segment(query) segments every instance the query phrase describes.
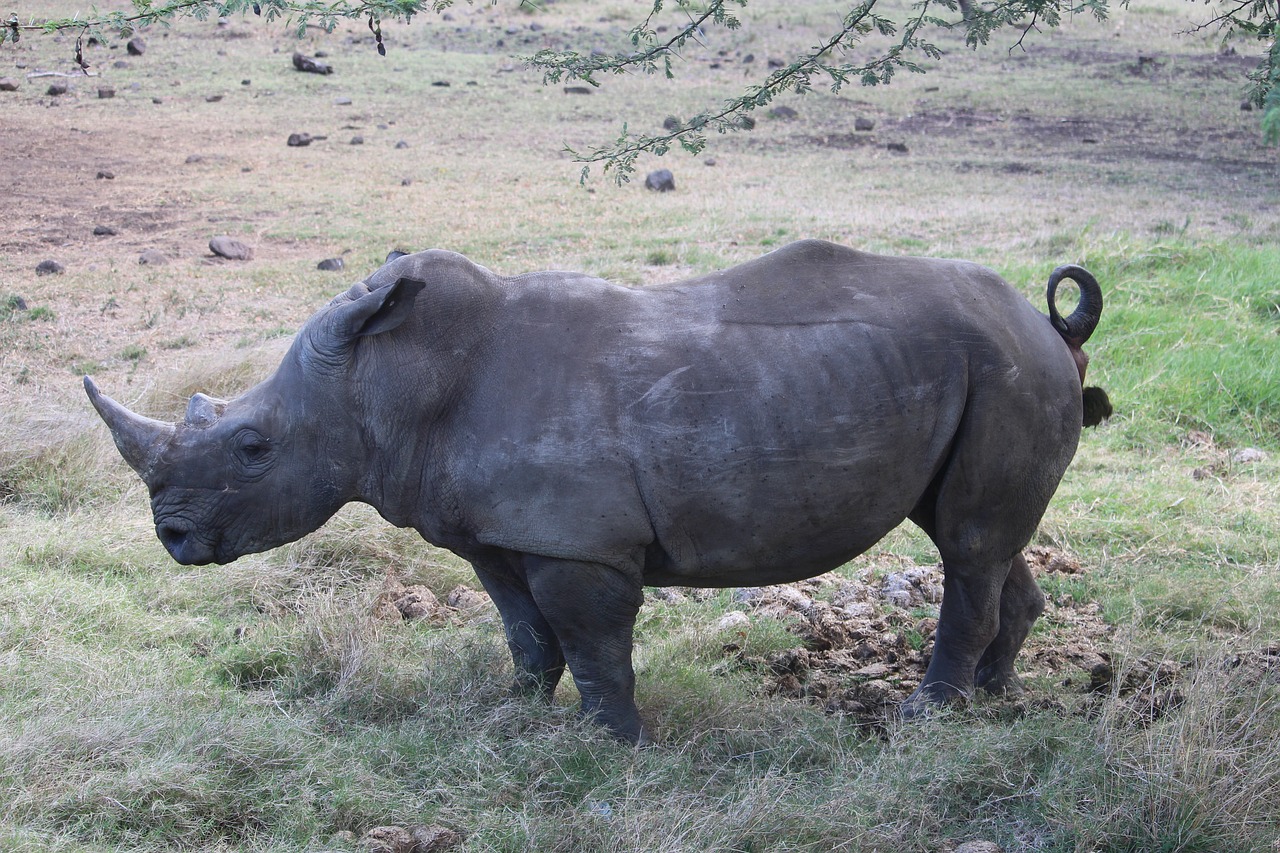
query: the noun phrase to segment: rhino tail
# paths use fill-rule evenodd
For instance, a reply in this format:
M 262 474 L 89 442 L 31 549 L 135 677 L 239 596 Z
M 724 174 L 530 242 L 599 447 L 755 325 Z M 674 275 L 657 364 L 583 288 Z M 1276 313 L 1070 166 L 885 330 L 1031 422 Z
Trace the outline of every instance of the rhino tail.
M 1068 264 L 1060 266 L 1052 272 L 1047 285 L 1047 297 L 1050 322 L 1068 345 L 1078 368 L 1082 385 L 1088 358 L 1081 348 L 1092 334 L 1099 322 L 1103 305 L 1101 290 L 1096 279 L 1083 267 Z M 1106 392 L 1101 387 L 1082 387 L 1083 427 L 1095 426 L 1112 415 L 1113 407 Z M 1058 285 L 1065 278 L 1077 283 L 1080 293 L 1078 305 L 1067 318 L 1062 317 L 1056 307 L 1056 293 Z

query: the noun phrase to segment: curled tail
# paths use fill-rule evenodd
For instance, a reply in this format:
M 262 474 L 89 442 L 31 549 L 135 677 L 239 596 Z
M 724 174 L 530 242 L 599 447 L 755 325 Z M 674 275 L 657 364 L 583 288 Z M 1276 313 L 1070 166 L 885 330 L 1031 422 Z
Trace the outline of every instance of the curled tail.
M 1083 385 L 1088 359 L 1082 348 L 1095 329 L 1100 319 L 1103 303 L 1101 290 L 1095 278 L 1088 271 L 1077 265 L 1062 265 L 1053 271 L 1046 286 L 1050 322 L 1066 342 L 1074 359 Z M 1087 427 L 1096 425 L 1113 414 L 1113 407 L 1105 391 L 1098 387 L 1084 387 L 1082 392 L 1083 404 L 1083 425 Z M 1080 289 L 1079 303 L 1069 316 L 1063 318 L 1056 308 L 1056 293 L 1058 285 L 1064 278 L 1074 281 Z

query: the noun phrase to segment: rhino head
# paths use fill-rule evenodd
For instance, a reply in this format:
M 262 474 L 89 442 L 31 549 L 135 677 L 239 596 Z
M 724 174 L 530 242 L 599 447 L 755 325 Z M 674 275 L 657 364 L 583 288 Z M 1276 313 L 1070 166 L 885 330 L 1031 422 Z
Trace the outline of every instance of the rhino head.
M 359 283 L 306 322 L 273 376 L 229 402 L 198 394 L 191 397 L 183 420 L 173 425 L 138 415 L 100 392 L 90 376 L 83 379 L 90 401 L 109 428 L 119 452 L 148 486 L 157 536 L 176 562 L 189 565 L 230 562 L 245 554 L 267 550 L 295 540 L 318 528 L 346 503 L 359 497 L 363 465 L 360 392 L 355 372 L 365 340 L 396 328 L 408 318 L 423 282 L 403 278 L 373 291 Z

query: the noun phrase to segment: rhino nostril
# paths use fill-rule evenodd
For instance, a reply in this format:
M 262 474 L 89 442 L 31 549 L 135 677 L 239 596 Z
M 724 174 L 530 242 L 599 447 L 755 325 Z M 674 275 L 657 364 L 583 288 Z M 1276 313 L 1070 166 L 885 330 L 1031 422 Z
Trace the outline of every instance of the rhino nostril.
M 183 545 L 187 540 L 190 530 L 162 523 L 157 525 L 157 536 L 164 546 L 171 554 L 181 549 Z

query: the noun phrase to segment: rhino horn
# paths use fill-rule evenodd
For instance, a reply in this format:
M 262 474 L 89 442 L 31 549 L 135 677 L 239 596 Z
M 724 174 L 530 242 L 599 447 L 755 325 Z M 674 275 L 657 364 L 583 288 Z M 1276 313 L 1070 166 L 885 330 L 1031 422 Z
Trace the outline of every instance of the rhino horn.
M 117 447 L 123 458 L 146 482 L 157 459 L 176 431 L 173 425 L 138 415 L 101 393 L 91 378 L 86 376 L 84 380 L 85 389 L 93 406 L 108 426 Z

